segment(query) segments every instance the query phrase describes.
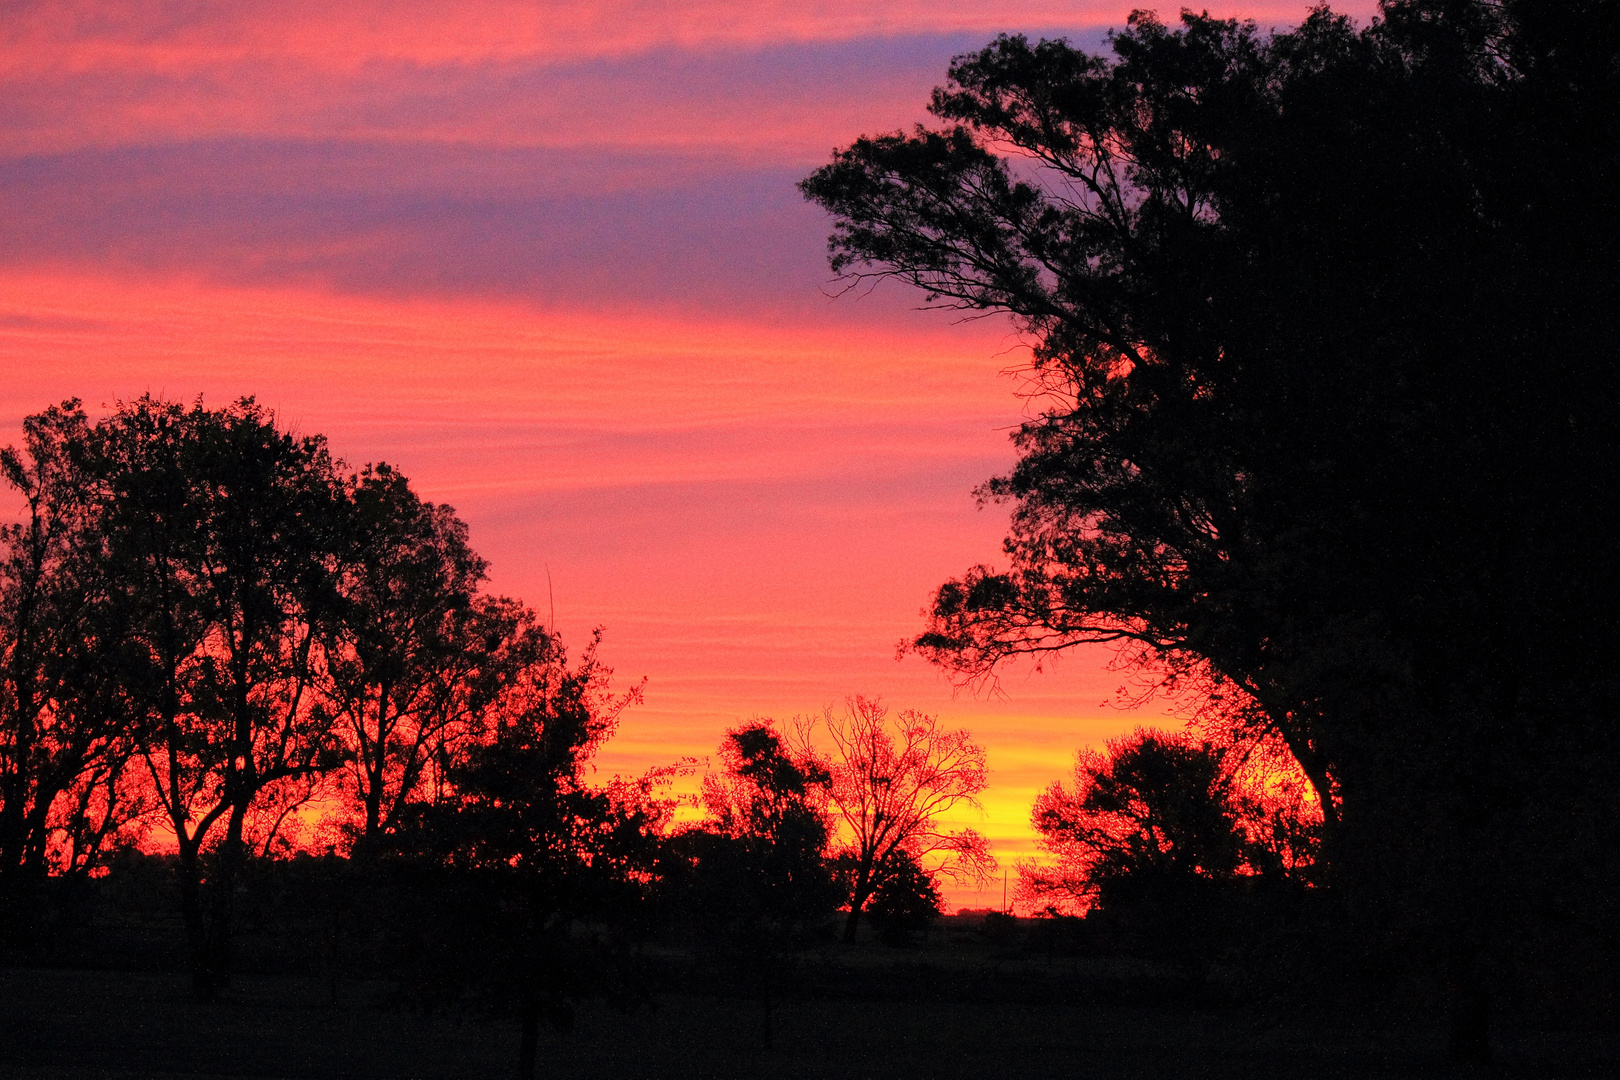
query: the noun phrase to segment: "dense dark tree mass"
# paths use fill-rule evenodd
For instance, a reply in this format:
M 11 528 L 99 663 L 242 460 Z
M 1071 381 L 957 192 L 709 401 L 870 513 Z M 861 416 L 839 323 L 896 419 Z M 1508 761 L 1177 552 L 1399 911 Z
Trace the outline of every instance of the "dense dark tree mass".
M 667 887 L 695 930 L 760 1001 L 764 1047 L 771 1048 L 776 987 L 795 950 L 814 938 L 841 900 L 847 900 L 829 866 L 829 846 L 833 838 L 827 805 L 831 773 L 810 752 L 792 750 L 769 721 L 756 721 L 730 731 L 720 749 L 720 770 L 704 777 L 702 796 L 706 819 L 671 839 Z
M 1032 818 L 1047 859 L 1021 868 L 1020 898 L 1055 915 L 1079 910 L 1126 942 L 1133 951 L 1173 963 L 1195 981 L 1207 979 L 1211 960 L 1242 954 L 1263 942 L 1279 913 L 1295 912 L 1314 881 L 1321 815 L 1301 794 L 1298 784 L 1252 747 L 1139 730 L 1132 736 L 1110 742 L 1104 751 L 1083 751 L 1077 756 L 1073 785 L 1053 784 L 1035 801 Z
M 398 472 L 381 463 L 349 474 L 319 436 L 295 437 L 250 399 L 217 410 L 142 397 L 93 424 L 75 401 L 26 419 L 23 446 L 0 454 L 5 484 L 22 498 L 22 516 L 0 531 L 0 640 L 4 663 L 0 708 L 0 956 L 43 956 L 51 884 L 109 871 L 112 848 L 126 852 L 154 822 L 175 839 L 172 867 L 195 996 L 206 1000 L 230 984 L 238 908 L 272 856 L 289 852 L 288 825 L 300 808 L 319 797 L 328 850 L 352 851 L 349 871 L 301 869 L 303 898 L 329 916 L 327 971 L 336 986 L 340 937 L 395 941 L 416 958 L 395 971 L 418 1000 L 474 999 L 522 1019 L 525 1070 L 532 1073 L 539 1017 L 561 1021 L 576 996 L 605 991 L 611 966 L 589 955 L 578 928 L 644 925 L 668 806 L 642 784 L 590 785 L 582 770 L 637 691 L 615 698 L 592 644 L 572 666 L 558 638 L 519 602 L 482 593 L 485 567 L 450 508 L 423 502 Z
M 136 746 L 133 721 L 144 707 L 138 685 L 139 658 L 131 644 L 123 606 L 104 575 L 105 546 L 92 524 L 96 514 L 88 452 L 89 426 L 83 413 L 71 404 L 27 419 L 23 449 L 0 452 L 5 483 L 23 497 L 23 519 L 0 530 L 0 656 L 5 664 L 0 679 L 0 949 L 29 938 L 45 878 L 53 868 L 80 875 L 90 868 L 98 851 L 141 806 L 127 779 Z
M 1026 874 L 1025 888 L 1034 900 L 1105 909 L 1128 905 L 1150 893 L 1172 905 L 1196 906 L 1202 893 L 1211 893 L 1245 878 L 1288 877 L 1311 860 L 1279 859 L 1271 842 L 1278 834 L 1310 834 L 1309 824 L 1288 820 L 1287 810 L 1246 795 L 1232 748 L 1140 731 L 1133 737 L 1111 743 L 1107 753 L 1093 751 L 1079 755 L 1073 786 L 1053 785 L 1036 800 L 1032 817 L 1048 851 L 1057 857 L 1053 871 Z
M 249 401 L 217 411 L 141 399 L 96 428 L 87 451 L 96 480 L 97 514 L 91 526 L 106 546 L 106 586 L 126 609 L 134 688 L 143 711 L 133 727 L 141 766 L 177 840 L 197 991 L 205 995 L 229 979 L 230 930 L 237 877 L 252 844 L 270 841 L 254 827 L 305 798 L 312 782 L 340 761 L 344 747 L 313 705 L 318 668 L 317 628 L 332 615 L 339 479 L 321 439 L 299 439 L 277 430 L 271 418 Z
M 1324 799 L 1326 879 L 1387 933 L 1444 941 L 1458 1000 L 1476 994 L 1482 953 L 1498 944 L 1528 882 L 1589 876 L 1595 851 L 1613 852 L 1611 826 L 1577 826 L 1580 842 L 1535 846 L 1520 837 L 1529 821 L 1614 822 L 1611 735 L 1616 703 L 1616 385 L 1620 319 L 1617 221 L 1604 199 L 1620 176 L 1620 15 L 1612 3 L 1392 2 L 1364 29 L 1323 8 L 1286 34 L 1185 13 L 1175 29 L 1139 12 L 1102 58 L 1058 42 L 1006 37 L 956 62 L 930 105 L 945 127 L 858 140 L 802 186 L 835 216 L 834 269 L 909 281 L 945 307 L 1011 314 L 1032 342 L 1039 416 L 1018 432 L 1019 464 L 982 493 L 1014 504 L 1006 571 L 980 567 L 941 588 L 918 650 L 965 676 L 985 676 L 1001 660 L 1091 641 L 1130 641 L 1176 668 L 1201 665 L 1250 696 L 1258 725 L 1283 737 Z M 1458 1053 L 1479 1054 L 1483 1028 L 1460 1020 Z
M 595 788 L 583 772 L 622 711 L 640 692 L 614 698 L 593 644 L 572 668 L 558 646 L 546 640 L 517 674 L 493 719 L 490 739 L 471 743 L 448 769 L 446 797 L 408 804 L 387 841 L 403 864 L 411 916 L 403 921 L 417 960 L 415 987 L 432 1002 L 471 990 L 498 1011 L 514 1013 L 521 1023 L 521 1077 L 533 1076 L 541 1018 L 564 1031 L 571 1026 L 574 1003 L 584 997 L 622 992 L 622 961 L 599 935 L 580 934 L 582 927 L 621 928 L 635 923 L 637 910 L 649 901 L 664 813 L 658 802 L 637 797 L 634 789 Z

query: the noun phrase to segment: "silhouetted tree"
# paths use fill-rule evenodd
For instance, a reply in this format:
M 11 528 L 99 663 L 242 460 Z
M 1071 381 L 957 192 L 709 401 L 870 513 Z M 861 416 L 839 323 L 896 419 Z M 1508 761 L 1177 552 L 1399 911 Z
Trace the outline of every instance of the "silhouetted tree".
M 397 862 L 407 873 L 407 913 L 401 927 L 421 959 L 414 993 L 434 1000 L 470 993 L 521 1021 L 520 1076 L 533 1076 L 542 1017 L 563 1031 L 572 1026 L 573 1002 L 586 995 L 623 993 L 624 964 L 613 957 L 601 935 L 636 918 L 653 885 L 663 810 L 624 787 L 596 788 L 583 773 L 625 706 L 639 698 L 639 689 L 614 697 L 593 641 L 572 667 L 557 640 L 545 636 L 543 646 L 498 702 L 489 741 L 469 743 L 449 769 L 449 792 L 441 801 L 403 806 L 389 837 Z
M 1400 893 L 1415 940 L 1447 940 L 1458 991 L 1454 1053 L 1484 1056 L 1479 955 L 1513 882 L 1554 881 L 1580 861 L 1578 851 L 1509 840 L 1613 715 L 1617 696 L 1604 659 L 1614 651 L 1620 582 L 1610 551 L 1616 499 L 1617 224 L 1602 198 L 1620 176 L 1615 146 L 1620 15 L 1612 5 L 1417 1 L 1385 4 L 1384 19 L 1359 30 L 1322 7 L 1286 34 L 1187 13 L 1175 31 L 1137 13 L 1103 58 L 1057 42 L 1008 37 L 956 61 L 930 108 L 948 127 L 859 140 L 802 186 L 835 215 L 833 266 L 855 276 L 899 276 L 949 307 L 1010 313 L 1031 340 L 1041 413 L 1019 431 L 1020 464 L 982 493 L 1015 502 L 1007 572 L 980 567 L 941 588 L 919 650 L 967 677 L 984 677 L 1002 660 L 1098 641 L 1136 641 L 1161 658 L 1197 657 L 1251 696 L 1311 779 L 1324 807 L 1324 869 L 1374 911 Z M 1611 804 L 1601 782 L 1584 797 Z
M 78 403 L 71 401 L 24 419 L 24 447 L 0 450 L 0 480 L 22 503 L 21 520 L 0 526 L 0 927 L 0 952 L 28 942 L 44 877 L 51 872 L 81 873 L 90 868 L 103 846 L 146 808 L 126 766 L 134 750 L 138 711 L 127 688 L 129 638 L 107 577 L 100 518 L 86 464 L 90 425 Z
M 144 683 L 149 715 L 139 728 L 141 751 L 158 801 L 176 836 L 195 991 L 205 997 L 228 979 L 231 918 L 237 875 L 249 851 L 250 814 L 269 797 L 286 805 L 309 794 L 308 780 L 337 765 L 341 748 L 313 701 L 318 622 L 333 609 L 337 480 L 324 441 L 280 432 L 269 414 L 249 399 L 217 411 L 145 398 L 122 407 L 97 429 L 97 466 L 103 493 L 109 558 L 144 654 Z
M 877 876 L 878 884 L 867 905 L 868 914 L 882 941 L 891 946 L 902 946 L 911 942 L 913 933 L 926 932 L 941 912 L 942 897 L 934 880 L 909 853 L 902 849 L 891 854 L 888 863 Z
M 812 754 L 792 753 L 769 721 L 756 721 L 728 732 L 720 749 L 721 771 L 703 778 L 703 800 L 708 820 L 671 839 L 672 859 L 685 861 L 677 903 L 711 940 L 721 942 L 746 969 L 762 1009 L 764 1046 L 771 1049 L 773 1006 L 780 968 L 835 908 L 841 895 L 826 861 L 829 832 L 827 792 L 832 775 Z
M 902 865 L 899 852 L 919 863 L 933 855 L 940 873 L 982 878 L 996 865 L 982 836 L 970 829 L 944 831 L 938 818 L 958 805 L 978 806 L 975 796 L 986 787 L 985 755 L 966 730 L 941 730 L 937 717 L 909 709 L 893 715 L 879 700 L 851 697 L 842 713 L 827 712 L 823 721 L 832 745 L 829 764 L 832 780 L 829 796 L 847 835 L 851 890 L 844 939 L 854 941 L 865 904 L 881 884 L 884 871 Z
M 1053 784 L 1035 801 L 1031 819 L 1048 860 L 1020 865 L 1019 899 L 1053 913 L 1096 910 L 1136 948 L 1181 963 L 1196 984 L 1203 983 L 1209 961 L 1241 932 L 1258 941 L 1285 902 L 1300 896 L 1308 883 L 1319 820 L 1287 775 L 1277 775 L 1277 763 L 1261 761 L 1259 769 L 1248 769 L 1257 749 L 1141 730 L 1131 736 L 1110 741 L 1105 750 L 1078 753 L 1072 785 Z
M 1081 908 L 1117 905 L 1148 897 L 1191 905 L 1212 886 L 1227 885 L 1249 870 L 1239 799 L 1225 748 L 1141 730 L 1129 738 L 1110 741 L 1105 752 L 1089 751 L 1078 754 L 1073 785 L 1052 784 L 1036 801 L 1031 818 L 1044 850 L 1056 859 L 1054 865 L 1022 867 L 1022 894 L 1035 901 L 1066 901 Z
M 487 564 L 469 546 L 466 527 L 447 506 L 422 502 L 397 470 L 378 464 L 345 483 L 342 531 L 336 578 L 337 604 L 331 617 L 322 623 L 323 671 L 321 707 L 331 712 L 349 747 L 347 767 L 360 817 L 357 826 L 361 840 L 375 842 L 404 804 L 427 788 L 443 790 L 442 764 L 458 757 L 460 741 L 477 736 L 483 715 L 526 653 L 543 648 L 532 615 L 515 602 L 479 595 Z

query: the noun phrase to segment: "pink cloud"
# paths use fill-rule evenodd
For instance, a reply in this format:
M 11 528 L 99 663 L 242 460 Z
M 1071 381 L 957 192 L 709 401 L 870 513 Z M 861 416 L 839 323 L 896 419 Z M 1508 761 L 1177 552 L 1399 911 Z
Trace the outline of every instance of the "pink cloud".
M 683 5 L 600 4 L 340 5 L 26 5 L 9 21 L 0 44 L 0 90 L 9 102 L 0 129 L 11 154 L 229 137 L 415 140 L 521 147 L 684 148 L 804 160 L 862 131 L 895 127 L 915 120 L 951 54 L 979 46 L 995 32 L 1065 33 L 1098 47 L 1104 27 L 1123 24 L 1130 5 L 1103 3 L 745 5 L 715 2 Z M 1302 17 L 1303 4 L 1233 5 L 1231 9 L 1279 23 Z
M 1017 0 L 994 4 L 963 0 L 892 0 L 882 3 L 836 0 L 810 5 L 783 0 L 668 2 L 648 0 L 471 0 L 451 6 L 419 0 L 372 0 L 338 5 L 307 0 L 233 4 L 172 0 L 132 5 L 107 2 L 39 3 L 12 5 L 3 42 L 14 66 L 35 72 L 125 69 L 177 74 L 264 57 L 293 58 L 309 66 L 351 70 L 378 59 L 404 60 L 423 65 L 538 59 L 548 62 L 627 55 L 662 47 L 697 50 L 720 47 L 965 31 L 994 33 L 1003 29 L 1122 25 L 1134 5 L 1106 0 Z M 1212 14 L 1281 23 L 1299 21 L 1309 6 L 1294 0 L 1207 5 Z M 1342 6 L 1350 14 L 1370 16 L 1376 5 L 1360 0 Z

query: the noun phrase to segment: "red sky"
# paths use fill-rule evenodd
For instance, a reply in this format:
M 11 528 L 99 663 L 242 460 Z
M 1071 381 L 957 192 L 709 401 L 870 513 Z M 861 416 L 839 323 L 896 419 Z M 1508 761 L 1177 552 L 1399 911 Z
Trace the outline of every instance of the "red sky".
M 975 509 L 971 488 L 1012 463 L 1007 431 L 1024 415 L 1016 370 L 1026 354 L 1005 322 L 953 323 L 898 287 L 832 300 L 823 251 L 828 222 L 792 184 L 857 135 L 913 124 L 950 58 L 1008 30 L 1099 45 L 1134 5 L 1098 2 L 635 2 L 121 3 L 10 3 L 0 41 L 0 442 L 14 440 L 22 416 L 70 395 L 96 409 L 147 391 L 182 399 L 256 396 L 299 431 L 325 433 L 349 462 L 393 461 L 426 497 L 455 505 L 493 568 L 493 587 L 547 609 L 549 579 L 558 623 L 571 642 L 605 625 L 604 654 L 625 683 L 647 677 L 646 696 L 600 759 L 607 773 L 712 751 L 726 727 L 753 717 L 817 713 L 854 692 L 941 714 L 987 746 L 993 779 L 981 814 L 966 812 L 1009 867 L 1033 848 L 1026 816 L 1036 791 L 1067 774 L 1074 750 L 1140 724 L 1169 723 L 1155 708 L 1117 710 L 1107 652 L 1068 655 L 1043 674 L 1009 669 L 999 696 L 956 694 L 937 672 L 894 651 L 941 580 L 998 554 L 1005 512 Z M 1277 26 L 1302 18 L 1304 3 L 1211 4 L 1210 10 Z M 953 903 L 1000 902 L 1000 886 L 949 891 Z

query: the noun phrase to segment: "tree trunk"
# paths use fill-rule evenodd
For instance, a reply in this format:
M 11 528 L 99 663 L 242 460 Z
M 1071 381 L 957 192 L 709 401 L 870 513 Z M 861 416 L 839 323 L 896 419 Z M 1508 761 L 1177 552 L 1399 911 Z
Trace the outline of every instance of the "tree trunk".
M 768 1052 L 773 1050 L 773 1003 L 769 977 L 762 988 L 763 1034 L 763 1042 L 764 1050 Z
M 28 877 L 26 806 L 30 775 L 34 767 L 31 762 L 32 722 L 21 718 L 25 707 L 20 704 L 0 718 L 0 730 L 12 737 L 9 766 L 0 777 L 0 876 L 0 945 L 0 954 L 26 952 L 31 942 L 34 919 L 33 893 Z M 26 676 L 15 674 L 12 681 L 19 702 L 26 700 Z
M 368 789 L 365 793 L 365 821 L 363 837 L 366 841 L 374 842 L 381 834 L 381 814 L 384 791 L 384 783 L 380 767 L 374 771 L 368 768 L 366 772 Z M 378 749 L 379 757 L 383 751 Z
M 37 955 L 45 945 L 40 939 L 40 910 L 46 875 L 27 865 L 7 867 L 0 875 L 0 960 Z
M 843 935 L 843 942 L 853 944 L 857 939 L 857 931 L 865 903 L 870 897 L 871 891 L 870 887 L 857 888 L 851 899 L 850 908 L 845 925 Z
M 341 908 L 335 898 L 332 904 L 332 916 L 329 932 L 327 955 L 327 978 L 330 1004 L 334 1006 L 338 1004 L 339 970 L 341 959 L 341 939 L 342 931 Z
M 772 985 L 774 981 L 774 969 L 768 957 L 760 966 L 759 993 L 762 1010 L 762 1023 L 763 1049 L 768 1052 L 773 1050 L 773 1010 Z
M 1456 1064 L 1485 1065 L 1491 1063 L 1489 999 L 1483 987 L 1476 981 L 1471 984 L 1453 987 L 1448 1045 L 1448 1059 Z
M 186 932 L 193 995 L 196 1001 L 212 1000 L 214 989 L 210 971 L 205 922 L 200 893 L 200 870 L 196 848 L 182 842 L 179 855 L 180 884 L 183 916 Z
M 232 810 L 226 835 L 216 855 L 215 872 L 210 876 L 207 915 L 208 963 L 212 982 L 215 988 L 229 987 L 231 980 L 231 938 L 234 910 L 235 890 L 245 852 L 245 845 L 242 837 L 245 820 L 244 808 L 239 807 Z

